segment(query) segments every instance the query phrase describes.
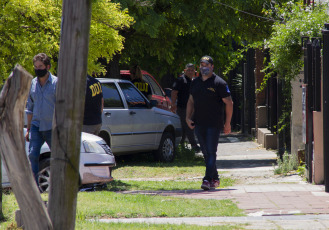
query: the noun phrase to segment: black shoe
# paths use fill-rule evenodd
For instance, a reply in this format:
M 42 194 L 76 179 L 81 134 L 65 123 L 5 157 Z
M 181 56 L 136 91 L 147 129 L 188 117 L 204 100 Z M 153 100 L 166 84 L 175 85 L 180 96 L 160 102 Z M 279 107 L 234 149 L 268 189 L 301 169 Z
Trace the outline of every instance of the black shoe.
M 192 146 L 192 150 L 196 151 L 194 152 L 197 153 L 201 152 L 201 148 L 197 145 L 193 147 Z
M 205 190 L 209 190 L 210 188 L 210 182 L 206 180 L 204 180 L 201 186 L 202 189 Z

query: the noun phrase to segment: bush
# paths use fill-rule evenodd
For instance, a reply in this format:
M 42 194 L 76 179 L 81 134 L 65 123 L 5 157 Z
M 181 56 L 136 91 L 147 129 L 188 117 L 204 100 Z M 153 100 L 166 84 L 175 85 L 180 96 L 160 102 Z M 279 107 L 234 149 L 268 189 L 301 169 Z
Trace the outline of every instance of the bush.
M 298 169 L 299 164 L 298 163 L 297 156 L 294 154 L 292 154 L 292 155 L 286 152 L 285 152 L 281 161 L 280 157 L 277 161 L 277 165 L 274 170 L 274 174 L 279 174 L 286 175 L 290 172 Z

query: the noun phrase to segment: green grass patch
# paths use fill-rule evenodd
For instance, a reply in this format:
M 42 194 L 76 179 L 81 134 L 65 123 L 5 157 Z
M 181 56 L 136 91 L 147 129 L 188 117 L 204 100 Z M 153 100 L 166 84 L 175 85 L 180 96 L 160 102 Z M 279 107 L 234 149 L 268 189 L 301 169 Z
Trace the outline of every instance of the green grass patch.
M 116 218 L 157 217 L 200 217 L 223 216 L 243 216 L 243 211 L 239 209 L 231 200 L 216 200 L 183 198 L 157 195 L 133 194 L 124 194 L 113 191 L 126 191 L 149 190 L 153 191 L 162 190 L 166 191 L 175 190 L 183 191 L 188 190 L 201 190 L 201 178 L 203 178 L 205 171 L 205 164 L 203 158 L 196 157 L 194 152 L 183 146 L 179 146 L 176 159 L 171 163 L 167 163 L 155 162 L 151 154 L 138 154 L 117 158 L 117 165 L 113 172 L 113 176 L 115 180 L 108 184 L 106 188 L 95 192 L 80 192 L 78 195 L 76 222 L 76 229 L 175 229 L 242 229 L 241 226 L 229 225 L 209 227 L 209 226 L 157 224 L 119 223 L 109 223 L 91 222 L 87 219 Z M 0 229 L 15 229 L 14 211 L 19 209 L 14 194 L 3 194 L 3 207 L 5 219 L 0 224 Z M 222 176 L 221 181 L 221 188 L 234 185 L 235 180 Z M 48 194 L 41 194 L 44 200 L 48 200 Z
M 90 218 L 129 218 L 152 217 L 198 217 L 202 216 L 206 217 L 215 216 L 242 216 L 243 214 L 231 200 L 215 200 L 207 199 L 203 200 L 197 199 L 192 199 L 162 196 L 137 194 L 133 195 L 110 192 L 102 191 L 104 192 L 79 193 L 78 198 L 77 219 L 82 220 Z
M 193 180 L 189 181 L 185 180 L 172 181 L 174 180 L 149 181 L 145 181 L 127 180 L 121 181 L 123 180 L 117 180 L 113 181 L 107 185 L 108 190 L 113 191 L 122 191 L 145 190 L 193 190 L 200 189 L 201 184 L 201 180 L 197 178 L 197 181 Z M 234 183 L 236 181 L 230 178 L 222 177 L 221 179 L 221 183 L 220 187 L 223 188 L 228 186 L 232 186 Z
M 183 224 L 179 225 L 167 224 L 159 224 L 137 223 L 107 223 L 84 221 L 77 221 L 76 224 L 76 229 L 91 230 L 89 229 L 106 230 L 110 229 L 123 230 L 129 229 L 134 230 L 146 230 L 144 229 L 153 230 L 220 230 L 228 230 L 245 229 L 240 225 L 232 225 L 226 224 L 228 225 L 214 226 L 209 226 L 189 225 Z

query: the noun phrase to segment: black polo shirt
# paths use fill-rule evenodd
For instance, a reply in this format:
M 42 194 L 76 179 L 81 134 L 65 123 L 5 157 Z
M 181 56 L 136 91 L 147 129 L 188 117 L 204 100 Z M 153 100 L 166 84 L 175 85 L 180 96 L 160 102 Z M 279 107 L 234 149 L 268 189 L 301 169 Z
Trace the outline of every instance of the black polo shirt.
M 191 82 L 190 78 L 184 75 L 181 75 L 183 76 L 177 78 L 174 83 L 173 86 L 173 90 L 177 90 L 178 91 L 177 98 L 177 106 L 185 109 L 187 104 L 190 93 L 190 88 Z
M 194 118 L 193 118 L 195 125 L 201 125 L 223 128 L 223 107 L 224 103 L 221 99 L 231 96 L 231 94 L 226 82 L 221 78 L 215 74 L 214 74 L 204 82 L 201 76 L 193 80 L 191 84 L 190 93 L 193 97 L 194 103 Z
M 83 124 L 86 125 L 94 125 L 101 124 L 102 122 L 102 101 L 103 95 L 101 85 L 99 81 L 93 77 L 92 77 L 88 75 L 87 78 L 86 92 L 85 101 L 84 120 Z

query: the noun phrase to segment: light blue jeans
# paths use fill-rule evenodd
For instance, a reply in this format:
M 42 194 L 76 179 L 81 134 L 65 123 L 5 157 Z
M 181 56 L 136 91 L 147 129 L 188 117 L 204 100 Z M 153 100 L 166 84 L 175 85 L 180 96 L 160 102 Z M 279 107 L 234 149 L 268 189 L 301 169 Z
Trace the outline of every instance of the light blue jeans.
M 206 167 L 205 178 L 204 176 L 203 180 L 207 180 L 210 182 L 213 180 L 217 180 L 220 178 L 219 177 L 216 164 L 216 155 L 219 137 L 220 135 L 220 129 L 215 127 L 210 127 L 206 126 L 196 125 L 195 128 L 195 133 L 198 139 L 200 146 L 201 149 L 204 156 Z
M 46 142 L 48 145 L 50 149 L 51 147 L 51 138 L 52 130 L 43 131 L 39 131 L 39 127 L 32 125 L 30 131 L 30 137 L 29 152 L 29 156 L 28 156 L 30 161 L 33 174 L 38 185 L 39 160 L 40 152 L 42 145 Z

